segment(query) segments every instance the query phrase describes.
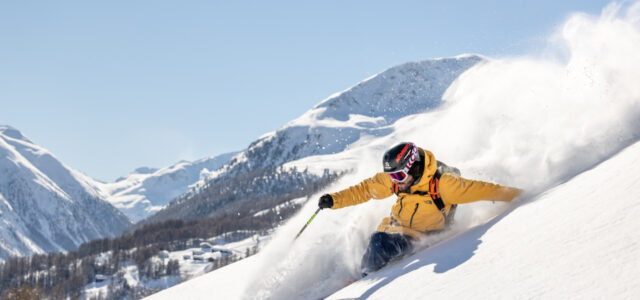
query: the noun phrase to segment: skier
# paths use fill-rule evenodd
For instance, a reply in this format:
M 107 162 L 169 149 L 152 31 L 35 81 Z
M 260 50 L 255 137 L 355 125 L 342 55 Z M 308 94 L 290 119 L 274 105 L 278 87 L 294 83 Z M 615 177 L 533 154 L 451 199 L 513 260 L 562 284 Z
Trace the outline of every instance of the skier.
M 460 204 L 483 200 L 502 201 L 510 201 L 521 193 L 520 189 L 479 181 L 462 178 L 458 170 L 436 160 L 431 152 L 418 147 L 412 143 L 400 143 L 387 151 L 383 157 L 383 172 L 378 173 L 356 185 L 341 191 L 321 196 L 317 205 L 322 209 L 326 208 L 337 209 L 362 203 L 372 199 L 384 199 L 396 193 L 397 198 L 389 217 L 384 218 L 371 238 L 367 249 L 362 259 L 361 268 L 362 276 L 380 269 L 390 261 L 411 253 L 414 243 L 428 234 L 442 230 L 450 223 L 455 212 L 456 204 Z

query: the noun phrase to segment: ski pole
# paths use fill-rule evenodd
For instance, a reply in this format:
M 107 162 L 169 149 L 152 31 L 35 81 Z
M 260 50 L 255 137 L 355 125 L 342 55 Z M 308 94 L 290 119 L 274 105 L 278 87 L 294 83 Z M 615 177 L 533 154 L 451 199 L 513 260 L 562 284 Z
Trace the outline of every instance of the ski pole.
M 299 232 L 294 239 L 294 240 L 298 238 L 301 234 L 307 227 L 312 221 L 318 213 L 322 208 L 318 208 L 315 212 L 307 222 L 302 228 Z

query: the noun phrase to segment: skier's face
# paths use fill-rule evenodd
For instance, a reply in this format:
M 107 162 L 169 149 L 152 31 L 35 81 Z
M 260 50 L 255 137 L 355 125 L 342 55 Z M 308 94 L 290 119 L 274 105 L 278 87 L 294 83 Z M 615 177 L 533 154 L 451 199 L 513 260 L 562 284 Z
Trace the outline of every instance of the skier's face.
M 408 192 L 410 187 L 414 182 L 415 179 L 414 178 L 412 175 L 408 174 L 406 180 L 402 182 L 398 183 L 397 183 L 399 191 L 402 192 Z

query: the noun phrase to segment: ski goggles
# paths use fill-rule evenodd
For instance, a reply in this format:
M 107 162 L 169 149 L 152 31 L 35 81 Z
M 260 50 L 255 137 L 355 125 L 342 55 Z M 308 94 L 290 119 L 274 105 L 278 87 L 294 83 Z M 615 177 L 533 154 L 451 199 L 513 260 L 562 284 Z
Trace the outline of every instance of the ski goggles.
M 398 171 L 392 172 L 387 172 L 393 182 L 400 183 L 401 183 L 407 180 L 409 171 L 410 170 L 419 154 L 418 153 L 418 148 L 414 146 L 412 150 L 411 151 L 411 155 L 407 161 L 403 169 Z M 399 161 L 402 154 L 402 153 L 397 157 Z
M 400 171 L 389 173 L 387 173 L 390 177 L 393 182 L 400 183 L 405 182 L 408 177 L 408 173 L 404 170 L 400 170 Z

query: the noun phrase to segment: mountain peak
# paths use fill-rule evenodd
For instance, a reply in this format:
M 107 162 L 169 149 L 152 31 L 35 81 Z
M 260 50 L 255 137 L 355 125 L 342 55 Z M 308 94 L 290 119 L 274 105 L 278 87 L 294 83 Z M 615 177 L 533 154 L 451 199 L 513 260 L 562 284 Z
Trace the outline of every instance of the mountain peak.
M 342 92 L 334 94 L 314 107 L 314 109 L 325 109 L 316 116 L 319 120 L 328 118 L 343 121 L 348 120 L 351 114 L 357 114 L 369 117 L 375 117 L 384 116 L 385 121 L 389 124 L 404 116 L 421 112 L 437 106 L 441 101 L 442 94 L 459 75 L 477 63 L 487 59 L 478 55 L 467 54 L 454 57 L 432 59 L 415 62 L 409 62 L 398 65 L 385 70 L 360 82 L 354 86 Z
M 21 132 L 11 126 L 1 125 L 0 130 L 0 167 L 3 171 L 0 177 L 0 204 L 1 208 L 0 216 L 0 255 L 0 262 L 11 256 L 18 256 L 44 252 L 73 250 L 83 243 L 94 239 L 116 236 L 132 223 L 100 195 L 87 177 L 75 170 L 68 168 L 54 157 L 50 152 L 28 140 Z
M 29 139 L 24 136 L 20 131 L 11 126 L 7 125 L 0 125 L 0 135 L 4 135 L 4 136 L 32 143 Z

